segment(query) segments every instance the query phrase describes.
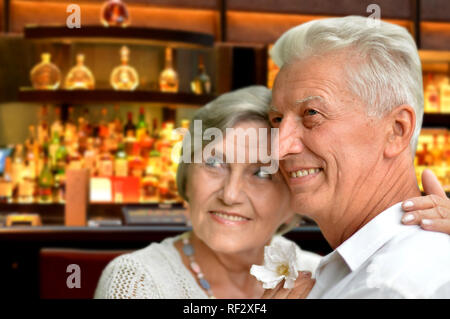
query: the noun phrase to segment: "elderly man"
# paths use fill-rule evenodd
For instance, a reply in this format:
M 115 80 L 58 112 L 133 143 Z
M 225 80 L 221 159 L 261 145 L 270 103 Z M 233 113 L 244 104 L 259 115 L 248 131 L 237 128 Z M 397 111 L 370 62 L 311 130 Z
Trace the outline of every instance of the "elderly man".
M 450 236 L 442 233 L 427 232 L 417 226 L 409 227 L 401 224 L 401 202 L 410 197 L 420 196 L 413 164 L 413 159 L 423 117 L 423 96 L 421 64 L 414 41 L 404 28 L 383 21 L 377 26 L 366 18 L 353 16 L 312 21 L 289 30 L 276 43 L 271 53 L 274 60 L 281 68 L 274 85 L 272 107 L 269 117 L 272 125 L 280 129 L 280 148 L 281 168 L 293 195 L 293 204 L 299 213 L 310 217 L 316 221 L 328 242 L 335 250 L 323 259 L 316 273 L 316 283 L 308 298 L 450 298 Z

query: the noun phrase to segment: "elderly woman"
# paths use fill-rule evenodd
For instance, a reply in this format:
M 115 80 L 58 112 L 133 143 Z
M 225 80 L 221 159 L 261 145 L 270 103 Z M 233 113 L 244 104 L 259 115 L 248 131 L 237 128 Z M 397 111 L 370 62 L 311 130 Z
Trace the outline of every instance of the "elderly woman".
M 186 213 L 192 224 L 192 232 L 165 239 L 160 243 L 154 243 L 143 249 L 116 258 L 104 270 L 97 288 L 95 298 L 260 298 L 264 292 L 262 286 L 250 273 L 251 265 L 263 264 L 264 246 L 273 243 L 286 243 L 290 241 L 280 235 L 298 223 L 298 218 L 290 207 L 290 191 L 279 171 L 268 174 L 268 164 L 262 163 L 259 155 L 256 161 L 250 160 L 252 149 L 244 145 L 245 161 L 231 161 L 229 148 L 231 144 L 236 151 L 243 148 L 233 134 L 227 134 L 227 128 L 244 129 L 267 129 L 268 135 L 258 135 L 258 139 L 268 138 L 266 155 L 271 146 L 267 113 L 271 96 L 270 90 L 260 86 L 253 86 L 223 95 L 195 113 L 189 132 L 192 139 L 195 135 L 194 124 L 197 119 L 202 121 L 202 135 L 208 128 L 216 128 L 225 135 L 223 140 L 213 141 L 214 149 L 209 155 L 202 155 L 200 163 L 180 163 L 177 175 L 177 182 L 180 195 L 186 200 L 188 208 Z M 320 256 L 297 247 L 301 268 L 307 272 L 299 276 L 299 285 L 288 292 L 292 298 L 306 297 L 314 282 L 300 279 L 310 278 L 320 260 Z M 183 148 L 184 155 L 193 160 L 197 152 L 206 153 L 206 144 L 191 150 Z M 416 220 L 420 220 L 420 213 L 415 212 Z
M 166 239 L 160 243 L 153 243 L 146 248 L 117 258 L 108 265 L 101 276 L 95 298 L 260 298 L 264 292 L 262 286 L 249 272 L 251 265 L 263 263 L 264 247 L 272 242 L 289 241 L 279 235 L 293 227 L 299 221 L 290 207 L 290 192 L 280 173 L 268 174 L 265 170 L 266 164 L 256 161 L 245 160 L 243 164 L 223 157 L 218 153 L 229 155 L 228 145 L 233 145 L 236 151 L 243 148 L 232 134 L 225 134 L 227 128 L 252 129 L 267 128 L 267 136 L 257 136 L 260 140 L 271 136 L 267 115 L 271 94 L 265 87 L 250 87 L 223 95 L 199 110 L 193 118 L 189 132 L 191 137 L 195 137 L 194 124 L 197 119 L 202 121 L 202 135 L 209 128 L 218 128 L 224 135 L 223 141 L 214 141 L 215 153 L 198 163 L 180 163 L 177 174 L 178 191 L 188 204 L 187 215 L 191 222 L 193 231 L 176 237 Z M 313 272 L 321 256 L 299 249 L 302 269 Z M 196 152 L 204 153 L 205 144 L 198 149 L 192 148 L 189 155 L 193 160 Z M 251 149 L 245 148 L 247 159 Z

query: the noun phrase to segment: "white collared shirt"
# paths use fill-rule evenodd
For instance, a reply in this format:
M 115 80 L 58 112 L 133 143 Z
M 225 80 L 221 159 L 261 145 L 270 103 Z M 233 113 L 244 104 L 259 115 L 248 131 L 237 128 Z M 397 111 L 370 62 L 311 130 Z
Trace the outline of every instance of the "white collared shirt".
M 322 259 L 316 272 L 316 284 L 307 298 L 450 298 L 450 236 L 442 233 L 426 231 L 417 226 L 407 226 L 400 223 L 403 213 L 399 202 L 378 215 L 354 234 L 331 253 Z

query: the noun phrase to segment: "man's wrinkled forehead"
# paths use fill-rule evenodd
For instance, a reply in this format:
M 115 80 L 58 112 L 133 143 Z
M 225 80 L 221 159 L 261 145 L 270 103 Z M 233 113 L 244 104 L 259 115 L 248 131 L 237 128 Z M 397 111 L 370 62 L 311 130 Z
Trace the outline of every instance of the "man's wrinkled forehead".
M 304 104 L 308 104 L 314 102 L 318 102 L 322 104 L 326 104 L 326 103 L 325 99 L 321 96 L 317 95 L 312 95 L 301 99 L 297 99 L 293 101 L 292 106 L 296 108 L 299 107 L 303 106 Z M 272 101 L 272 105 L 271 103 L 269 112 L 270 111 L 281 113 L 280 108 L 281 110 L 281 106 L 277 107 L 274 103 L 273 99 Z M 285 107 L 282 108 L 285 109 Z

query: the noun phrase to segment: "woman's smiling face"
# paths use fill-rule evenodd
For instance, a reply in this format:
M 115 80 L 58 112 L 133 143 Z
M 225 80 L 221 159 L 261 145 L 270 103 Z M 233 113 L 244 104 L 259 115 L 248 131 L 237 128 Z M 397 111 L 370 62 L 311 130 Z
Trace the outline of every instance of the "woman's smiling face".
M 215 155 L 207 157 L 201 164 L 191 164 L 189 168 L 186 189 L 186 195 L 189 201 L 189 215 L 195 234 L 213 250 L 225 253 L 238 253 L 261 248 L 268 243 L 275 232 L 283 223 L 288 222 L 294 215 L 289 206 L 290 200 L 290 193 L 289 189 L 280 173 L 271 174 L 265 173 L 263 167 L 269 165 L 258 162 L 252 164 L 249 160 L 250 147 L 248 142 L 243 146 L 230 134 L 215 146 Z M 252 129 L 267 128 L 268 136 L 258 136 L 258 140 L 262 138 L 268 138 L 267 147 L 270 151 L 270 125 L 261 121 L 241 121 L 233 129 Z M 240 147 L 245 147 L 246 158 L 244 163 L 228 163 L 225 157 L 227 145 L 234 145 L 235 152 Z

